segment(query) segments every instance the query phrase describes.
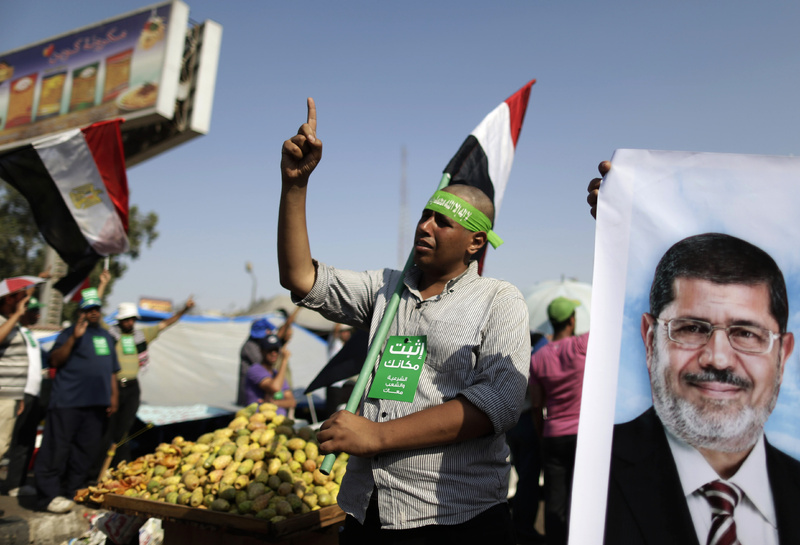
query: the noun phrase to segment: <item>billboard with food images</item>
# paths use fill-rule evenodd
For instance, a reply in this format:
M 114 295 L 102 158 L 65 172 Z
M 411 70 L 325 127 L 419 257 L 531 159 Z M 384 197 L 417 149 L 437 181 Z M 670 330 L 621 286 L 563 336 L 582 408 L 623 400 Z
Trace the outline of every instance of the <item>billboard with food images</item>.
M 184 2 L 174 1 L 152 6 L 19 49 L 0 54 L 0 150 L 15 147 L 45 135 L 77 127 L 84 127 L 96 121 L 124 117 L 128 126 L 151 123 L 155 117 L 171 119 L 174 114 L 188 22 L 189 8 Z

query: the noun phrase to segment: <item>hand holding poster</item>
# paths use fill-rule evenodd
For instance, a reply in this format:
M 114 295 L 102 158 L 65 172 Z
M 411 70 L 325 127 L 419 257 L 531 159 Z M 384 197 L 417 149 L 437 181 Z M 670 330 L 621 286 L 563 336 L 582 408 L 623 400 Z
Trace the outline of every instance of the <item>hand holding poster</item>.
M 570 543 L 601 543 L 605 524 L 605 543 L 705 543 L 709 536 L 730 531 L 730 523 L 712 519 L 712 507 L 700 490 L 711 480 L 724 480 L 740 497 L 732 516 L 741 543 L 791 543 L 800 539 L 800 523 L 794 513 L 800 490 L 800 424 L 797 420 L 799 371 L 793 333 L 800 330 L 797 311 L 800 307 L 800 224 L 793 220 L 800 199 L 794 187 L 800 172 L 800 158 L 634 150 L 617 150 L 603 185 L 598 211 L 591 336 L 587 360 L 573 492 Z

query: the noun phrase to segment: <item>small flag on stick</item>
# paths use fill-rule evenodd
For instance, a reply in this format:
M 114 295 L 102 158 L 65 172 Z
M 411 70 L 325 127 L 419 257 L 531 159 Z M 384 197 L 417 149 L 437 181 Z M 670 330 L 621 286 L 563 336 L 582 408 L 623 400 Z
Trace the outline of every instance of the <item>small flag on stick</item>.
M 97 123 L 83 129 L 76 129 L 38 140 L 0 156 L 0 177 L 19 191 L 29 203 L 36 222 L 45 240 L 69 266 L 69 273 L 54 286 L 65 295 L 71 293 L 82 283 L 101 256 L 123 253 L 128 250 L 128 188 L 123 148 L 119 126 L 122 119 Z

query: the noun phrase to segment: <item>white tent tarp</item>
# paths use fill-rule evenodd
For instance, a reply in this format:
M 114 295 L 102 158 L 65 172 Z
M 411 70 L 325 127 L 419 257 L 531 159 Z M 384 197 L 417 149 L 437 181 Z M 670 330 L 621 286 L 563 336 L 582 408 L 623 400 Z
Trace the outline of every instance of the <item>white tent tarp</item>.
M 230 407 L 235 403 L 239 371 L 239 356 L 242 345 L 248 339 L 251 320 L 219 320 L 185 317 L 162 333 L 156 340 L 149 345 L 150 363 L 146 371 L 139 376 L 143 403 L 161 406 L 192 405 L 197 403 L 220 407 Z M 295 326 L 288 348 L 291 354 L 289 362 L 293 389 L 307 386 L 327 362 L 326 344 L 322 339 L 302 328 Z M 277 326 L 283 321 L 280 317 L 268 316 L 269 320 Z

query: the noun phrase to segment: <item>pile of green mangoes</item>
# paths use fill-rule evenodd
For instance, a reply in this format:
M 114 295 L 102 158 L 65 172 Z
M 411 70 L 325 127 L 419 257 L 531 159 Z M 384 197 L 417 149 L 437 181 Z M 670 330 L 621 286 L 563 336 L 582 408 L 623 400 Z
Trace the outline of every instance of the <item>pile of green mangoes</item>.
M 309 427 L 295 429 L 293 421 L 275 413 L 278 407 L 270 403 L 254 404 L 239 410 L 228 426 L 202 435 L 194 443 L 175 436 L 171 443 L 161 443 L 154 452 L 130 462 L 123 462 L 109 472 L 97 486 L 79 491 L 75 500 L 102 503 L 105 494 L 111 493 L 217 511 L 251 516 L 275 522 L 335 504 L 349 455 L 343 453 L 338 456 L 329 475 L 325 475 L 318 469 L 324 457 L 319 451 L 315 432 Z

